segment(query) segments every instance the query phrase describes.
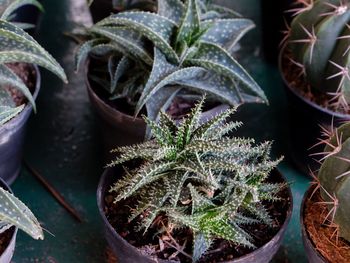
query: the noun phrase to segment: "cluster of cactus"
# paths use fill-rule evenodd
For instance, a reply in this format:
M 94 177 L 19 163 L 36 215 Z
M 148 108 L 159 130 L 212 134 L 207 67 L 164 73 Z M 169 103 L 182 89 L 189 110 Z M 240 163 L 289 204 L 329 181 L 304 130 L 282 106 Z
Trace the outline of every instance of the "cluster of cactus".
M 292 61 L 301 68 L 302 72 L 313 89 L 330 96 L 330 104 L 338 110 L 348 110 L 350 102 L 350 76 L 348 71 L 350 64 L 350 25 L 348 24 L 350 20 L 350 4 L 348 0 L 316 0 L 314 1 L 298 1 L 304 7 L 293 9 L 297 15 L 296 15 L 287 31 L 288 45 L 292 52 Z
M 263 223 L 272 226 L 272 219 L 261 201 L 274 201 L 279 200 L 278 194 L 285 184 L 271 183 L 267 182 L 270 171 L 278 164 L 279 160 L 271 160 L 269 156 L 271 143 L 267 142 L 255 146 L 253 139 L 234 138 L 227 135 L 242 124 L 232 121 L 226 121 L 235 110 L 230 109 L 219 114 L 206 122 L 201 122 L 201 115 L 204 99 L 177 125 L 165 112 L 160 112 L 160 119 L 158 123 L 146 118 L 145 120 L 152 130 L 153 139 L 138 145 L 121 147 L 111 151 L 117 154 L 117 158 L 109 166 L 121 165 L 132 160 L 141 161 L 141 165 L 133 169 L 125 169 L 125 176 L 114 184 L 110 191 L 116 194 L 115 203 L 130 198 L 136 198 L 137 204 L 131 208 L 130 221 L 137 220 L 139 227 L 136 229 L 147 231 L 155 225 L 159 225 L 159 229 L 154 229 L 158 233 L 163 234 L 167 233 L 172 234 L 172 229 L 189 228 L 193 235 L 193 261 L 199 260 L 211 246 L 215 239 L 223 239 L 238 244 L 254 248 L 254 238 L 241 227 L 247 224 Z M 158 223 L 163 214 L 163 219 L 160 225 L 155 223 L 155 218 Z
M 20 7 L 27 4 L 33 4 L 41 8 L 41 4 L 36 1 L 32 0 L 4 0 L 0 2 L 0 52 L 0 125 L 2 125 L 22 111 L 25 105 L 16 105 L 12 97 L 8 88 L 9 87 L 19 90 L 28 100 L 33 106 L 35 111 L 35 103 L 32 95 L 26 84 L 5 64 L 18 62 L 35 64 L 44 67 L 59 76 L 62 80 L 67 81 L 64 71 L 54 58 L 27 33 L 19 26 L 28 27 L 27 25 L 9 22 L 10 21 L 15 10 Z
M 40 224 L 28 207 L 24 204 L 17 198 L 6 190 L 0 187 L 0 233 L 2 233 L 10 228 L 14 226 L 22 230 L 35 239 L 43 239 L 44 237 L 42 228 Z
M 265 95 L 259 86 L 240 64 L 231 56 L 235 46 L 244 34 L 255 26 L 251 20 L 242 18 L 235 12 L 227 8 L 221 7 L 204 0 L 188 0 L 184 3 L 180 0 L 164 0 L 157 3 L 157 13 L 138 11 L 121 12 L 110 16 L 97 23 L 87 30 L 83 36 L 88 39 L 80 47 L 76 55 L 76 62 L 77 68 L 90 55 L 104 57 L 108 60 L 108 74 L 110 78 L 109 85 L 105 79 L 100 79 L 100 83 L 116 98 L 126 97 L 135 104 L 135 117 L 145 105 L 148 117 L 154 120 L 158 119 L 160 110 L 166 110 L 175 96 L 179 95 L 197 94 L 199 99 L 204 92 L 213 99 L 235 106 L 247 102 L 267 102 Z
M 322 202 L 328 206 L 328 212 L 325 219 L 330 225 L 338 227 L 339 232 L 339 236 L 349 241 L 350 241 L 350 218 L 349 214 L 350 208 L 350 133 L 350 123 L 347 123 L 334 130 L 329 135 L 328 140 L 321 140 L 326 143 L 324 151 L 325 156 L 317 177 L 317 186 L 316 191 L 319 187 L 324 202 Z

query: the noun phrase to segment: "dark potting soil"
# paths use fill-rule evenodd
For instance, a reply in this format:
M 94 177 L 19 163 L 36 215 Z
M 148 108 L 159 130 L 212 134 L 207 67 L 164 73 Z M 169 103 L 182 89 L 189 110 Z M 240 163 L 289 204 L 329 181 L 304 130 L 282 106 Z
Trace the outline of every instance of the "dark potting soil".
M 164 259 L 176 260 L 183 263 L 191 262 L 191 259 L 185 256 L 168 244 L 172 242 L 166 235 L 161 236 L 157 235 L 156 228 L 150 228 L 146 234 L 135 231 L 138 221 L 142 218 L 138 218 L 130 222 L 127 220 L 131 211 L 135 206 L 135 199 L 127 199 L 117 204 L 113 203 L 116 194 L 107 192 L 105 196 L 105 213 L 111 225 L 116 229 L 118 233 L 132 245 L 138 248 L 141 253 L 147 255 Z M 262 224 L 243 227 L 245 231 L 251 234 L 255 240 L 254 244 L 257 248 L 261 247 L 271 240 L 275 236 L 282 226 L 286 219 L 288 210 L 291 204 L 288 189 L 284 189 L 279 193 L 279 197 L 283 200 L 275 203 L 269 202 L 263 202 L 273 219 L 273 227 Z M 231 260 L 245 255 L 255 250 L 240 245 L 236 245 L 231 242 L 220 239 L 216 240 L 211 248 L 199 262 L 202 263 L 214 263 Z M 192 246 L 192 235 L 190 229 L 183 229 L 181 230 L 173 230 L 172 235 L 178 244 L 183 245 L 183 249 L 187 254 L 191 254 Z M 274 183 L 284 183 L 283 179 L 273 173 L 268 181 Z M 154 221 L 159 221 L 166 222 L 166 217 L 161 215 Z
M 32 93 L 34 92 L 36 81 L 35 69 L 31 66 L 27 64 L 23 63 L 9 63 L 7 64 L 6 64 L 14 73 L 22 79 L 22 80 L 27 86 Z M 6 87 L 10 92 L 16 105 L 17 106 L 21 105 L 27 102 L 26 98 L 20 91 L 9 86 L 7 87 Z
M 4 233 L 0 234 L 0 255 L 2 255 L 5 250 L 8 246 L 14 233 L 15 229 L 16 228 L 12 227 L 11 228 L 5 231 Z
M 307 81 L 304 74 L 301 75 L 302 69 L 299 67 L 289 59 L 291 57 L 291 53 L 288 49 L 284 49 L 286 50 L 282 56 L 282 73 L 289 84 L 295 91 L 306 99 L 326 109 L 328 109 L 334 112 L 338 112 L 344 114 L 350 114 L 350 109 L 345 109 L 338 107 L 332 102 L 333 96 L 323 93 L 316 89 L 312 87 Z
M 304 222 L 307 234 L 318 252 L 329 262 L 340 263 L 350 263 L 350 243 L 343 239 L 338 236 L 338 229 L 336 225 L 329 226 L 329 222 L 323 222 L 329 212 L 327 205 L 320 202 L 324 202 L 321 196 L 320 191 L 316 191 L 314 195 L 306 200 L 304 211 Z

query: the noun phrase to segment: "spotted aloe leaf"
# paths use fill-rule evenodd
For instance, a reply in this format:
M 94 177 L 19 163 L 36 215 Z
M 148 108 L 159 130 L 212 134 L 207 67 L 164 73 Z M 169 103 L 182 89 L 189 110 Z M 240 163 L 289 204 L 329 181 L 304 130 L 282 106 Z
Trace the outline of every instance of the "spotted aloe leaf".
M 36 6 L 39 10 L 43 12 L 44 11 L 43 7 L 40 2 L 39 2 L 36 0 L 14 0 L 8 1 L 4 0 L 6 1 L 1 1 L 0 3 L 1 6 L 0 11 L 1 16 L 0 19 L 6 20 L 19 8 L 26 5 L 32 5 Z M 8 3 L 4 5 L 1 2 L 6 2 Z
M 219 46 L 211 43 L 205 42 L 201 42 L 197 52 L 192 58 L 187 61 L 188 64 L 194 66 L 199 66 L 215 72 L 218 74 L 227 76 L 238 82 L 246 88 L 256 94 L 263 102 L 267 102 L 267 99 L 264 93 L 259 86 L 255 81 L 237 61 L 226 51 Z
M 20 62 L 36 64 L 41 66 L 51 71 L 61 78 L 63 81 L 67 82 L 67 78 L 63 69 L 51 55 L 43 48 L 28 34 L 23 30 L 17 27 L 6 21 L 0 20 L 0 64 L 7 63 Z
M 152 58 L 145 48 L 144 43 L 140 39 L 140 35 L 135 31 L 123 28 L 124 27 L 97 26 L 94 26 L 89 30 L 93 33 L 100 35 L 101 37 L 105 37 L 111 40 L 116 44 L 123 48 L 125 54 L 129 54 L 137 59 L 140 59 L 150 66 L 154 62 Z
M 123 56 L 118 62 L 118 64 L 114 67 L 115 69 L 116 70 L 112 71 L 113 66 L 110 65 L 111 69 L 110 73 L 111 81 L 110 91 L 113 93 L 116 90 L 118 82 L 120 79 L 130 67 L 131 63 L 130 59 L 126 56 Z M 111 61 L 110 59 L 110 63 L 112 63 Z
M 28 207 L 12 194 L 0 187 L 0 220 L 3 230 L 8 228 L 3 226 L 7 225 L 10 226 L 15 226 L 22 230 L 35 239 L 44 239 L 43 231 L 38 221 Z
M 180 27 L 178 30 L 176 42 L 181 45 L 183 43 L 188 43 L 189 41 L 192 37 L 194 33 L 200 31 L 200 12 L 197 0 L 187 0 L 186 3 L 186 11 L 182 19 Z
M 83 61 L 85 61 L 88 55 L 93 49 L 96 46 L 102 43 L 104 43 L 104 40 L 100 38 L 96 38 L 98 39 L 94 39 L 87 41 L 80 46 L 78 50 L 75 54 L 75 70 L 78 71 Z
M 16 116 L 24 109 L 25 105 L 21 105 L 17 107 L 12 107 L 4 106 L 0 105 L 0 125 L 2 125 L 4 124 Z
M 208 30 L 203 34 L 199 40 L 200 41 L 216 44 L 227 50 L 231 50 L 231 49 L 247 32 L 255 27 L 254 23 L 248 19 L 239 18 L 237 19 L 219 19 L 214 22 L 209 21 L 201 23 L 204 25 L 208 25 Z
M 193 250 L 193 255 L 192 255 L 194 263 L 195 262 L 197 262 L 210 247 L 212 243 L 212 241 L 211 239 L 206 237 L 204 233 L 198 232 L 199 233 L 194 233 Z
M 165 55 L 158 49 L 154 47 L 154 61 L 152 70 L 146 85 L 145 86 L 142 93 L 140 98 L 136 107 L 135 115 L 139 115 L 138 114 L 149 98 L 158 91 L 160 87 L 157 89 L 155 88 L 165 77 L 169 75 L 176 70 L 176 66 L 168 62 Z
M 161 1 L 158 1 L 158 14 L 162 16 L 167 18 L 172 21 L 176 24 L 179 25 L 183 16 L 185 9 L 185 7 L 181 0 L 165 0 Z
M 166 55 L 168 59 L 174 62 L 178 62 L 178 56 L 169 43 L 173 32 L 177 27 L 175 23 L 167 18 L 153 13 L 147 12 L 123 12 L 111 16 L 97 23 L 97 26 L 125 26 L 139 33 L 152 41 L 156 47 L 158 47 Z

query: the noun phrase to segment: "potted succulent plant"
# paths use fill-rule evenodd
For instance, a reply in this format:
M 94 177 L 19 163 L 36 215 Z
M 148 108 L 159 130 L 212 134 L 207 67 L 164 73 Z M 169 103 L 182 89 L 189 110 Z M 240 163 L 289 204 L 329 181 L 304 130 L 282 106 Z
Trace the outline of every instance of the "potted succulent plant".
M 106 237 L 120 263 L 129 262 L 269 262 L 277 251 L 291 215 L 292 207 L 292 196 L 286 181 L 274 169 L 280 160 L 271 160 L 269 156 L 271 146 L 270 142 L 254 145 L 254 140 L 226 136 L 242 124 L 232 121 L 226 122 L 235 109 L 229 109 L 217 115 L 207 122 L 201 123 L 200 118 L 204 103 L 202 99 L 178 125 L 165 113 L 161 111 L 159 123 L 146 118 L 147 124 L 151 127 L 153 138 L 141 144 L 121 147 L 113 151 L 118 156 L 109 166 L 100 180 L 97 196 L 99 209 L 105 225 Z
M 137 11 L 129 12 L 121 12 L 104 19 L 86 30 L 84 37 L 88 39 L 78 49 L 76 57 L 77 68 L 90 54 L 86 69 L 88 91 L 92 103 L 103 120 L 103 132 L 107 133 L 104 138 L 120 139 L 106 144 L 108 149 L 117 145 L 143 141 L 146 126 L 142 118 L 135 118 L 142 111 L 152 120 L 158 120 L 160 109 L 168 111 L 176 118 L 183 116 L 203 93 L 208 94 L 208 102 L 205 108 L 204 119 L 223 108 L 222 103 L 236 106 L 247 102 L 268 102 L 263 91 L 253 79 L 231 54 L 236 44 L 245 33 L 255 26 L 251 20 L 238 17 L 238 14 L 229 9 L 211 4 L 201 0 L 188 0 L 184 3 L 179 0 L 158 1 L 157 13 Z
M 40 74 L 38 68 L 33 65 L 38 65 L 46 68 L 54 73 L 65 81 L 67 80 L 64 71 L 51 55 L 46 51 L 27 33 L 14 23 L 9 22 L 3 19 L 10 18 L 15 6 L 12 4 L 1 9 L 3 12 L 0 21 L 0 90 L 0 175 L 7 183 L 12 183 L 18 174 L 20 169 L 22 146 L 24 138 L 26 122 L 33 108 L 35 109 L 35 99 L 39 91 L 40 85 Z M 21 6 L 19 1 L 17 6 Z
M 305 171 L 308 164 L 316 168 L 320 165 L 311 162 L 313 157 L 307 156 L 321 150 L 316 147 L 310 153 L 306 150 L 316 144 L 316 140 L 320 135 L 321 127 L 328 128 L 332 123 L 336 126 L 342 121 L 350 119 L 349 110 L 349 86 L 348 63 L 349 57 L 350 33 L 348 23 L 350 19 L 350 1 L 324 0 L 304 1 L 303 7 L 296 11 L 298 15 L 294 17 L 293 21 L 286 31 L 285 44 L 280 54 L 280 70 L 284 81 L 289 102 L 290 127 L 293 158 L 298 166 Z
M 16 240 L 17 231 L 19 228 L 35 239 L 44 239 L 43 231 L 38 221 L 28 207 L 23 204 L 20 200 L 13 195 L 10 189 L 6 183 L 0 178 L 0 263 L 8 263 L 10 262 L 14 252 Z
M 325 262 L 329 263 L 350 262 L 350 218 L 349 214 L 350 208 L 350 143 L 350 122 L 343 125 L 330 131 L 327 138 L 322 140 L 326 145 L 323 154 L 323 162 L 317 176 L 313 175 L 314 181 L 309 189 L 305 194 L 301 209 L 301 221 L 303 240 L 308 259 L 312 263 Z

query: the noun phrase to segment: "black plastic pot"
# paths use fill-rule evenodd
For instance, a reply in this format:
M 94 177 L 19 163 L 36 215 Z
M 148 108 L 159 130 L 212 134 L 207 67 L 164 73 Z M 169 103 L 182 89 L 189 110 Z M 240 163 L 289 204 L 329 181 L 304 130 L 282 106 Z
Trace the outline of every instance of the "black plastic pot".
M 26 128 L 26 124 L 29 117 L 32 111 L 32 107 L 28 102 L 23 111 L 18 115 L 0 127 L 0 177 L 7 182 L 5 183 L 11 184 L 16 178 L 20 172 L 22 157 L 23 144 L 25 136 Z M 39 70 L 37 66 L 32 66 L 35 68 L 36 82 L 35 89 L 33 93 L 34 100 L 36 98 L 40 88 L 41 83 L 41 79 Z
M 121 168 L 117 167 L 115 168 L 110 168 L 105 170 L 100 180 L 97 191 L 97 202 L 100 214 L 104 223 L 105 236 L 111 248 L 115 254 L 119 263 L 128 263 L 132 262 L 149 263 L 153 263 L 157 262 L 164 263 L 169 263 L 174 261 L 169 261 L 157 259 L 153 259 L 141 254 L 137 248 L 131 245 L 119 235 L 109 222 L 105 215 L 105 202 L 104 198 L 106 193 L 109 191 L 110 187 L 118 178 L 122 174 Z M 263 263 L 270 262 L 273 257 L 277 252 L 282 242 L 283 237 L 289 223 L 293 207 L 292 194 L 289 188 L 290 206 L 284 223 L 276 235 L 267 243 L 263 246 L 257 249 L 251 253 L 231 261 L 227 261 L 226 263 Z M 282 178 L 283 177 L 278 170 L 274 170 L 273 173 L 279 173 L 276 175 Z
M 7 231 L 13 231 L 11 239 L 7 247 L 4 252 L 0 255 L 0 262 L 3 263 L 10 263 L 14 253 L 15 247 L 16 239 L 18 228 L 12 227 Z M 12 193 L 12 191 L 8 185 L 0 178 L 0 187 Z
M 87 63 L 85 70 L 85 80 L 90 100 L 99 117 L 99 124 L 106 157 L 108 160 L 110 157 L 109 151 L 119 146 L 130 145 L 142 142 L 144 139 L 146 125 L 143 119 L 139 118 L 135 118 L 118 110 L 114 107 L 111 104 L 108 100 L 100 97 L 94 90 L 94 88 L 88 77 L 89 73 L 89 64 Z M 214 115 L 228 108 L 228 105 L 220 105 L 208 111 L 202 113 L 202 120 L 210 119 Z
M 328 262 L 316 249 L 306 230 L 304 222 L 305 206 L 306 202 L 311 195 L 314 189 L 313 187 L 310 187 L 305 194 L 301 205 L 300 217 L 301 227 L 302 237 L 305 250 L 309 263 L 328 263 Z
M 279 69 L 284 82 L 284 86 L 287 97 L 288 105 L 289 129 L 290 135 L 289 146 L 290 150 L 289 152 L 292 159 L 298 169 L 304 173 L 309 174 L 309 166 L 313 171 L 319 169 L 319 163 L 314 160 L 315 156 L 310 156 L 311 154 L 323 152 L 324 145 L 320 145 L 312 148 L 318 141 L 321 136 L 321 129 L 320 125 L 329 131 L 332 126 L 337 127 L 342 123 L 350 120 L 350 115 L 347 115 L 334 112 L 324 108 L 308 100 L 301 95 L 294 89 L 292 88 L 286 80 L 282 68 L 282 62 L 283 48 L 279 57 Z

